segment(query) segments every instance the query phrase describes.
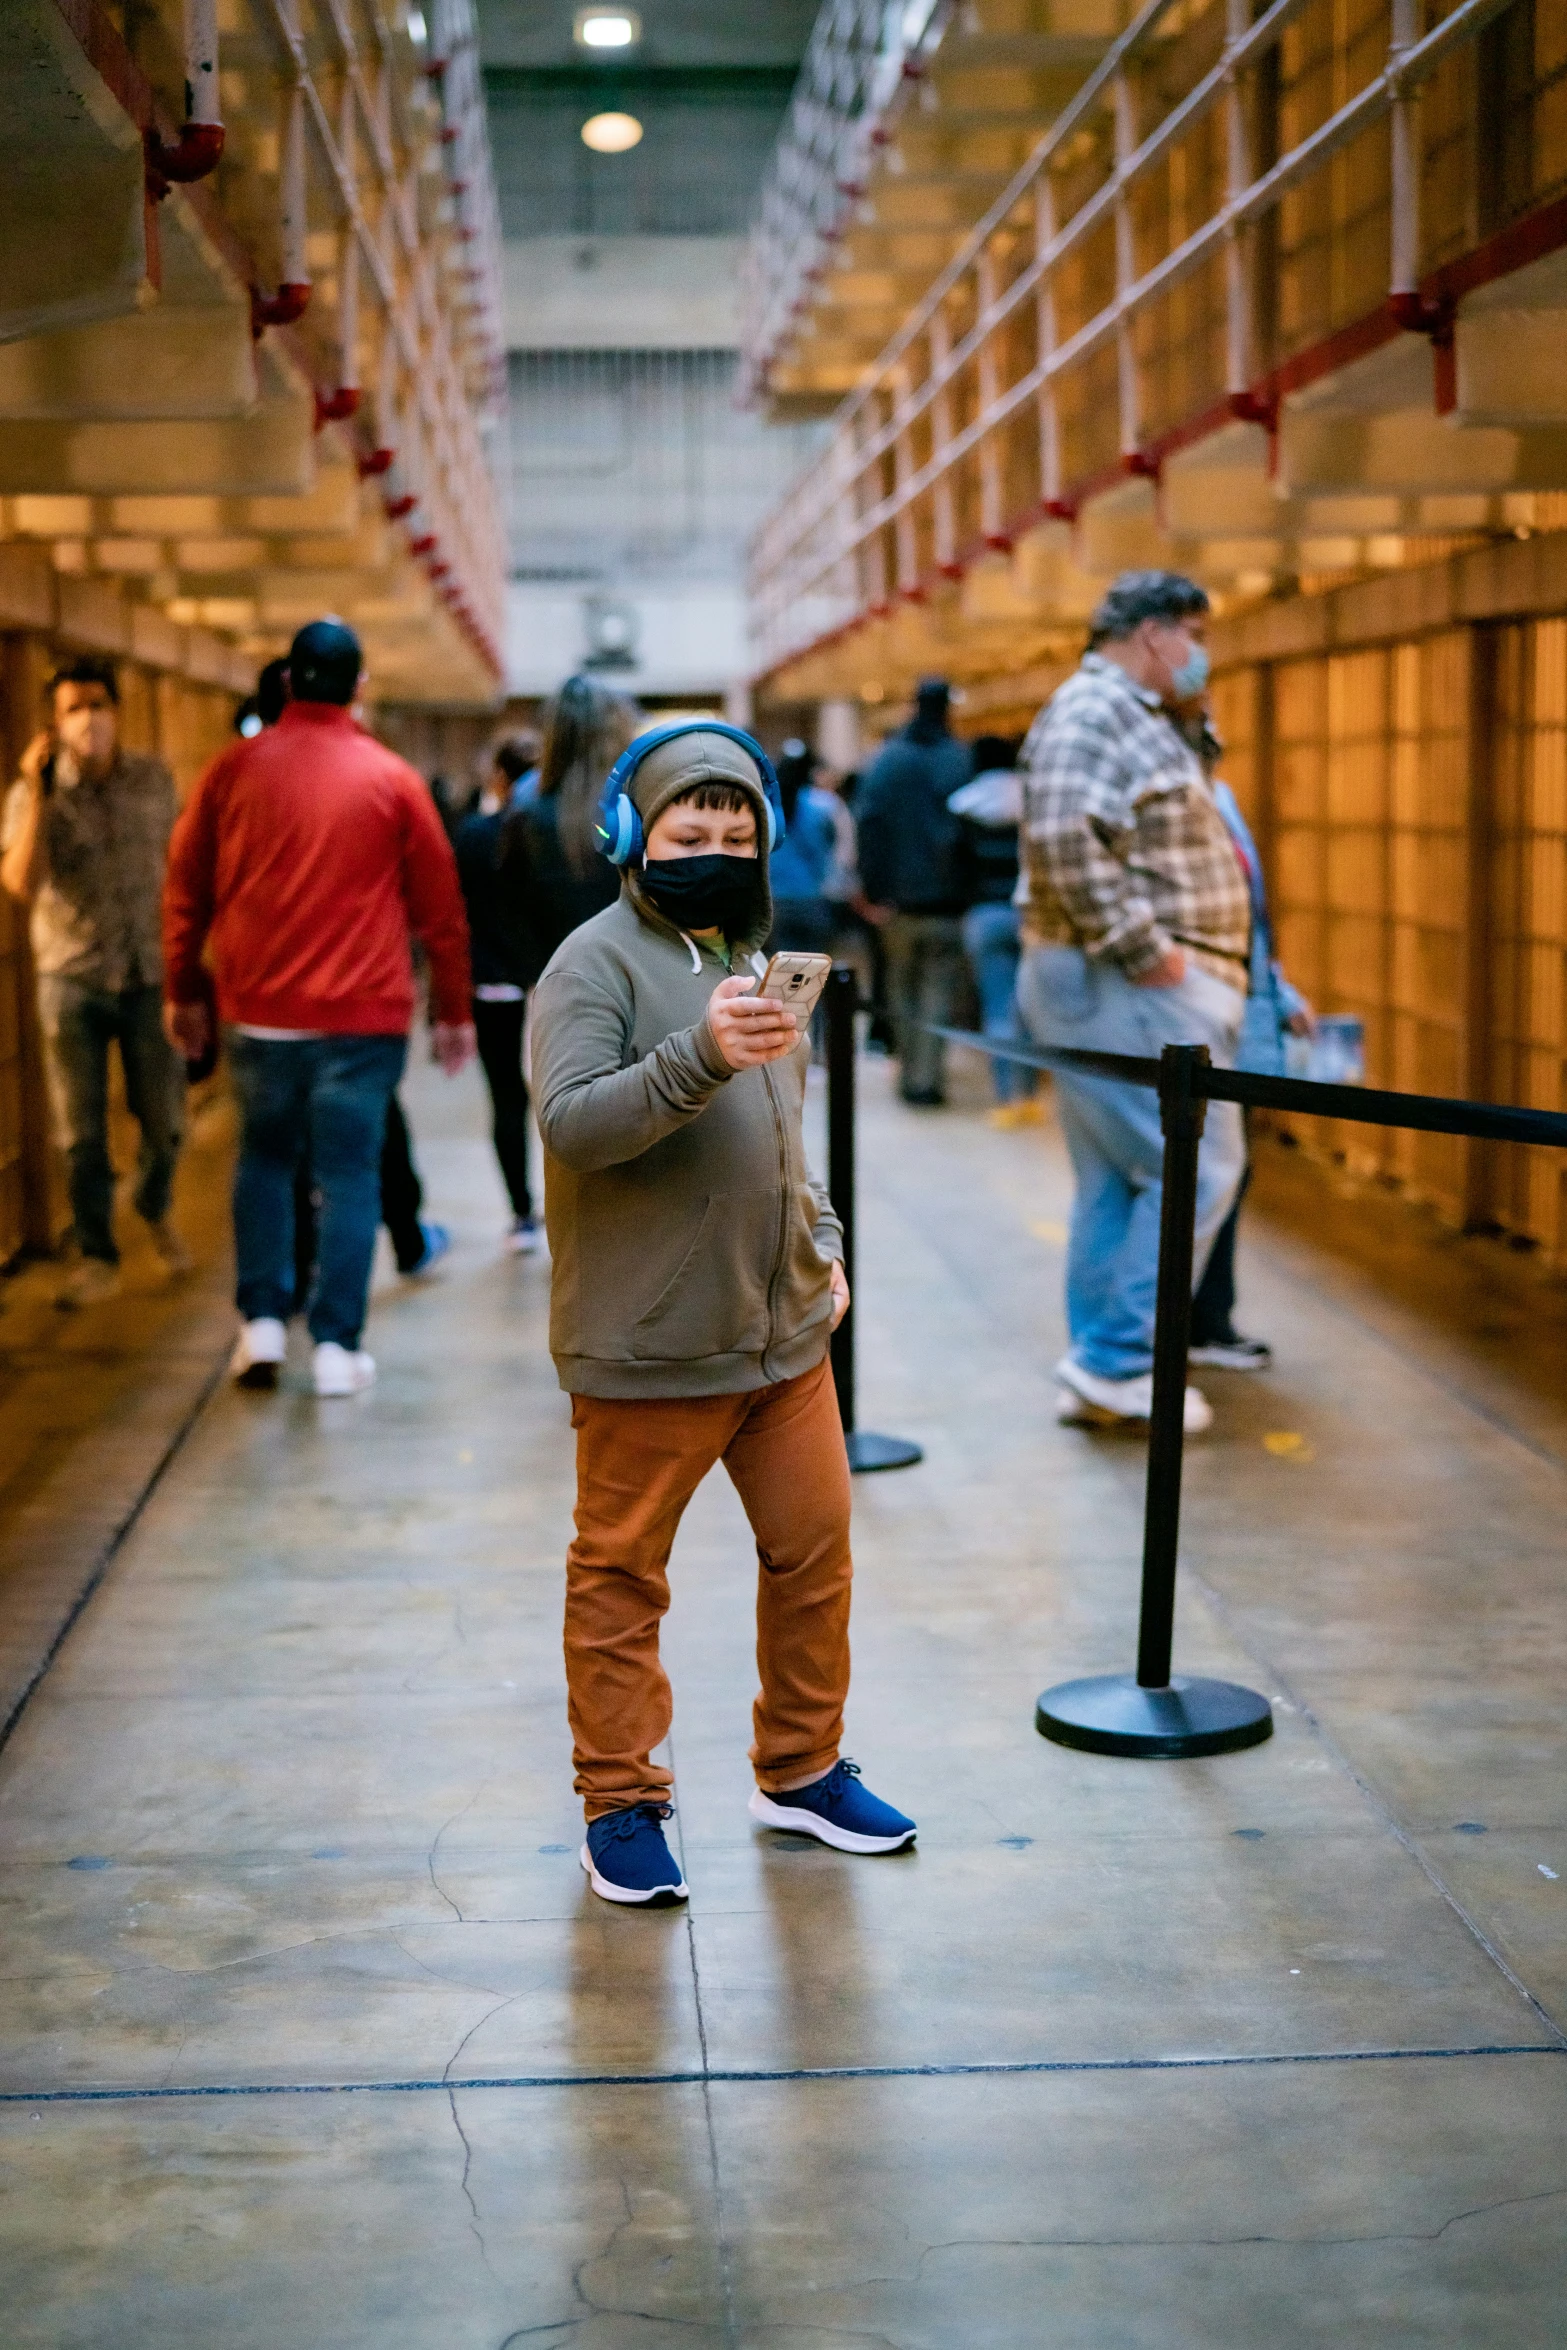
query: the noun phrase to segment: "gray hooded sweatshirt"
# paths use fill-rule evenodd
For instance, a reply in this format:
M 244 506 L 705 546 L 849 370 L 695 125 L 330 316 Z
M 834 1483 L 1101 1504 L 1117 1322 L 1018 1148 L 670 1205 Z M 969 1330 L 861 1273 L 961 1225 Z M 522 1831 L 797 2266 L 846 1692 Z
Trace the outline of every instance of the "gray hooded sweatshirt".
M 831 1262 L 841 1255 L 842 1232 L 823 1188 L 806 1166 L 801 1125 L 809 1040 L 787 1059 L 735 1073 L 721 1056 L 707 1019 L 708 1001 L 727 971 L 653 909 L 631 867 L 617 903 L 569 935 L 547 965 L 534 996 L 533 1087 L 545 1154 L 546 1219 L 553 1262 L 550 1343 L 563 1389 L 596 1398 L 667 1398 L 745 1392 L 804 1374 L 823 1358 L 829 1337 Z M 756 805 L 759 840 L 766 842 L 766 803 L 757 767 L 741 746 L 722 736 L 695 731 L 651 752 L 635 774 L 632 793 L 647 831 L 670 801 L 703 781 L 739 784 Z M 772 913 L 763 854 L 753 936 L 731 943 L 735 972 L 757 969 Z

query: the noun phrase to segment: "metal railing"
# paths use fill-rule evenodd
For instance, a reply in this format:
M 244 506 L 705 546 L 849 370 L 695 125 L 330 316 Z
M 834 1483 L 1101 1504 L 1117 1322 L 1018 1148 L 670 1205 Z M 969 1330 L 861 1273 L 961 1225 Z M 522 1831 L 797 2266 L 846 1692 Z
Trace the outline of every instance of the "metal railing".
M 1165 1759 L 1224 1752 L 1259 1743 L 1272 1733 L 1268 1699 L 1232 1683 L 1172 1676 L 1173 1625 L 1179 1542 L 1186 1388 L 1192 1306 L 1199 1147 L 1209 1100 L 1457 1136 L 1567 1149 L 1567 1113 L 1253 1074 L 1213 1065 L 1205 1045 L 1170 1045 L 1157 1060 L 1085 1050 L 1004 1045 L 972 1032 L 931 1024 L 932 1033 L 987 1055 L 1044 1071 L 1105 1076 L 1158 1091 L 1164 1140 L 1160 1236 L 1138 1653 L 1135 1676 L 1099 1676 L 1047 1688 L 1037 1703 L 1036 1728 L 1055 1743 L 1097 1752 Z
M 939 44 L 955 0 L 827 0 L 814 26 L 788 113 L 763 186 L 757 219 L 741 261 L 743 398 L 756 399 L 765 391 L 768 369 L 865 193 L 876 149 L 887 143 L 896 112 Z
M 250 0 L 271 41 L 282 79 L 278 182 L 283 290 L 309 287 L 307 252 L 312 182 L 340 227 L 337 337 L 342 363 L 335 412 L 350 417 L 357 409 L 360 286 L 382 313 L 382 353 L 376 393 L 380 472 L 440 593 L 493 667 L 499 669 L 506 552 L 496 470 L 504 438 L 505 358 L 499 235 L 472 0 L 431 0 L 423 69 L 440 102 L 442 165 L 452 217 L 450 236 L 432 243 L 421 225 L 419 187 L 427 135 L 407 103 L 406 33 L 396 31 L 378 0 L 367 0 L 368 38 L 361 36 L 346 0 L 316 0 L 313 26 L 342 82 L 342 102 L 330 106 L 318 81 L 300 0 Z
M 1084 496 L 1123 475 L 1157 474 L 1159 454 L 1146 444 L 1147 367 L 1139 360 L 1135 326 L 1209 263 L 1223 262 L 1223 293 L 1214 366 L 1218 413 L 1277 426 L 1278 384 L 1255 375 L 1254 253 L 1246 239 L 1284 201 L 1384 118 L 1391 124 L 1384 339 L 1409 329 L 1450 346 L 1453 307 L 1421 292 L 1419 90 L 1462 45 L 1473 42 L 1511 0 L 1459 0 L 1433 29 L 1417 38 L 1418 0 L 1390 0 L 1384 60 L 1353 95 L 1259 171 L 1252 153 L 1248 85 L 1315 0 L 1275 0 L 1253 24 L 1248 0 L 1214 0 L 1224 33 L 1217 61 L 1139 138 L 1141 83 L 1161 59 L 1160 33 L 1179 0 L 1147 0 L 837 414 L 830 445 L 763 525 L 754 542 L 750 591 L 761 672 L 868 612 L 877 616 L 989 546 L 1008 548 L 1016 531 L 1047 515 L 1072 520 Z M 1205 218 L 1141 267 L 1135 200 L 1153 175 L 1216 114 L 1222 116 L 1223 156 Z M 1106 348 L 1114 348 L 1117 455 L 1108 474 L 1068 477 L 1060 412 L 1063 388 Z M 1114 239 L 1113 292 L 1063 334 L 1062 272 L 1100 235 Z M 1038 421 L 1026 499 L 1020 506 L 1008 482 L 1001 438 L 1033 405 Z M 1111 156 L 1106 176 L 1063 215 L 1062 184 L 1096 138 Z M 957 484 L 972 459 L 979 475 L 967 518 L 960 514 Z

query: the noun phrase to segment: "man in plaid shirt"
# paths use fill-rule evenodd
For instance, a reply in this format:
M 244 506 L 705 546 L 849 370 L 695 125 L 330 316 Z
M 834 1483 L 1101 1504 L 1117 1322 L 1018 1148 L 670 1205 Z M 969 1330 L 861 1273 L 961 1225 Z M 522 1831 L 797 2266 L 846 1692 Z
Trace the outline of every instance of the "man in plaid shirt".
M 1218 1063 L 1232 1063 L 1247 995 L 1250 913 L 1247 882 L 1201 766 L 1163 707 L 1199 695 L 1207 679 L 1204 590 L 1176 573 L 1129 572 L 1116 581 L 1095 613 L 1091 651 L 1034 721 L 1019 761 L 1025 784 L 1019 1010 L 1037 1043 L 1157 1057 L 1166 1043 L 1205 1043 Z M 1056 1074 L 1057 1101 L 1077 1180 L 1065 1282 L 1071 1347 L 1057 1368 L 1060 1420 L 1099 1423 L 1149 1417 L 1163 1153 L 1157 1095 L 1137 1085 L 1078 1072 Z M 1240 1113 L 1234 1105 L 1209 1103 L 1199 1163 L 1195 1277 L 1234 1199 L 1245 1160 Z M 1188 1388 L 1185 1425 L 1198 1433 L 1212 1422 L 1207 1400 Z

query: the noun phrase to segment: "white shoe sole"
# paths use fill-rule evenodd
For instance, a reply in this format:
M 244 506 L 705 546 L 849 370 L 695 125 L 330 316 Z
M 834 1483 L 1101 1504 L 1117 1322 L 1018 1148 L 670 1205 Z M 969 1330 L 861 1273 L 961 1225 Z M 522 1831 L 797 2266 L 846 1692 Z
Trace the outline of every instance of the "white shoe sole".
M 1063 1385 L 1058 1389 L 1055 1417 L 1059 1425 L 1105 1428 L 1134 1425 L 1122 1416 L 1090 1403 L 1072 1388 Z
M 1139 1409 L 1122 1412 L 1084 1391 L 1077 1381 L 1090 1378 L 1067 1358 L 1056 1366 L 1055 1374 L 1059 1387 L 1056 1415 L 1059 1424 L 1107 1427 L 1148 1427 L 1151 1410 L 1151 1385 L 1146 1405 L 1139 1396 Z M 1197 1436 L 1207 1433 L 1213 1424 L 1213 1411 L 1201 1391 L 1188 1385 L 1184 1395 L 1183 1428 L 1186 1436 Z M 1112 1388 L 1116 1383 L 1102 1382 L 1103 1387 Z
M 1217 1349 L 1193 1348 L 1189 1356 L 1190 1363 L 1206 1367 L 1217 1367 L 1240 1373 L 1268 1372 L 1273 1366 L 1271 1354 L 1264 1357 L 1238 1357 Z
M 610 1903 L 629 1906 L 673 1906 L 689 1898 L 689 1890 L 682 1879 L 674 1884 L 641 1891 L 616 1885 L 599 1875 L 593 1863 L 589 1846 L 585 1842 L 579 1853 L 580 1864 L 595 1894 Z
M 861 1855 L 884 1854 L 902 1849 L 914 1840 L 917 1830 L 914 1826 L 894 1837 L 870 1837 L 842 1829 L 812 1812 L 792 1808 L 757 1789 L 750 1798 L 748 1809 L 751 1817 L 761 1825 L 793 1833 L 808 1835 L 835 1849 Z
M 366 1373 L 332 1374 L 325 1378 L 318 1374 L 314 1378 L 314 1391 L 319 1400 L 342 1399 L 366 1392 L 375 1382 L 376 1374 L 373 1367 Z

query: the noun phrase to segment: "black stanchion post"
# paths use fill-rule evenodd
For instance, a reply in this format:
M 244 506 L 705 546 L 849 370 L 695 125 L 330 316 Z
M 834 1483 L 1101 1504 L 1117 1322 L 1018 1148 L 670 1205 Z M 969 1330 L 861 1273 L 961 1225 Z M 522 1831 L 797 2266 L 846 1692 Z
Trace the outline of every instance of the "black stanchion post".
M 1266 1697 L 1238 1685 L 1204 1679 L 1173 1679 L 1170 1672 L 1177 1567 L 1199 1151 L 1207 1107 L 1201 1078 L 1210 1056 L 1204 1046 L 1168 1046 L 1162 1054 L 1159 1087 L 1164 1142 L 1160 1240 L 1137 1675 L 1082 1679 L 1047 1690 L 1037 1702 L 1036 1728 L 1056 1743 L 1090 1751 L 1166 1759 L 1219 1753 L 1258 1744 L 1272 1733 L 1272 1716 Z
M 831 1359 L 851 1470 L 860 1473 L 914 1465 L 923 1459 L 922 1448 L 909 1441 L 856 1428 L 855 1313 L 855 1119 L 857 978 L 851 966 L 834 965 L 826 993 L 828 1064 L 828 1189 L 843 1229 L 843 1259 L 852 1305 L 830 1341 Z

